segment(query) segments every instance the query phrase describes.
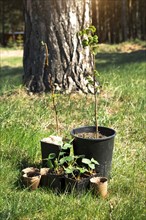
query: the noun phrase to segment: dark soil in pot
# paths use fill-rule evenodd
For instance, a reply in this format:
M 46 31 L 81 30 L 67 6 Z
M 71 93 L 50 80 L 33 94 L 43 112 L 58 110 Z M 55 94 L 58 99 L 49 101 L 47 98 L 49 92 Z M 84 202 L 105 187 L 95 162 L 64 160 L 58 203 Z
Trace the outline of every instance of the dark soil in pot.
M 105 138 L 106 136 L 98 132 L 97 133 L 95 132 L 87 132 L 89 133 L 84 132 L 86 133 L 81 133 L 77 134 L 78 137 L 83 138 L 92 139 L 101 138 Z

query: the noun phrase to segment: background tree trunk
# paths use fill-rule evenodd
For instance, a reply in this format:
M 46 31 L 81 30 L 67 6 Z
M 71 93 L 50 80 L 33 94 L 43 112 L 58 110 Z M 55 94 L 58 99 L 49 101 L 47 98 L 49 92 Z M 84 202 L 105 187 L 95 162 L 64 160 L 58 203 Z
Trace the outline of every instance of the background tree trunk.
M 4 37 L 5 33 L 5 3 L 3 0 L 1 3 L 1 7 L 2 21 L 2 45 L 6 46 L 5 45 L 5 35 Z
M 80 90 L 84 92 L 89 92 L 90 88 L 88 87 L 88 83 L 84 76 L 92 70 L 92 59 L 87 49 L 83 54 L 80 40 L 77 35 L 77 32 L 81 29 L 91 24 L 91 0 L 29 0 L 24 0 L 25 14 L 25 30 L 24 53 L 23 61 L 24 67 L 24 82 L 30 92 L 42 92 L 50 89 L 48 77 L 51 75 L 52 81 L 56 86 L 56 90 L 65 90 L 69 92 L 76 90 Z M 48 54 L 45 46 L 44 43 L 46 43 L 48 50 Z M 48 59 L 48 66 L 46 65 Z

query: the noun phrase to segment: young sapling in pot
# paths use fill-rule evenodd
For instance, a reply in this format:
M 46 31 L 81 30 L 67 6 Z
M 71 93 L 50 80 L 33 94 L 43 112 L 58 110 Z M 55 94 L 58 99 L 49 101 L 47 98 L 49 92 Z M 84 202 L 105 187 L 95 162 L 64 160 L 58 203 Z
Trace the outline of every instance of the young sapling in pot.
M 99 83 L 97 82 L 97 78 L 99 75 L 98 71 L 96 70 L 95 57 L 97 53 L 98 41 L 98 36 L 94 33 L 96 33 L 96 29 L 95 26 L 92 25 L 87 28 L 84 29 L 79 32 L 79 36 L 83 37 L 82 38 L 82 45 L 84 49 L 88 47 L 90 51 L 92 58 L 93 63 L 92 64 L 92 73 L 89 73 L 88 77 L 87 77 L 89 84 L 91 84 L 93 86 L 94 102 L 94 112 L 95 128 L 95 137 L 98 138 L 102 135 L 99 134 L 98 128 L 97 111 L 97 95 L 99 92 Z
M 42 159 L 43 167 L 45 167 L 47 162 L 48 155 L 51 153 L 54 153 L 58 155 L 62 144 L 62 137 L 58 136 L 60 132 L 59 127 L 58 112 L 56 98 L 58 94 L 55 93 L 55 88 L 52 75 L 50 74 L 49 73 L 48 79 L 50 87 L 52 101 L 54 114 L 55 122 L 56 132 L 57 136 L 55 135 L 50 135 L 49 137 L 41 139 L 41 145 Z M 42 41 L 41 44 L 42 47 L 43 45 L 44 51 L 45 60 L 44 62 L 45 68 L 48 68 L 49 63 L 48 58 L 49 57 L 48 48 L 47 44 Z
M 96 69 L 95 61 L 95 57 L 97 53 L 98 41 L 98 37 L 96 34 L 96 28 L 92 25 L 80 31 L 78 35 L 81 38 L 81 42 L 84 49 L 89 49 L 93 61 L 92 64 L 92 72 L 88 74 L 87 78 L 89 83 L 93 89 L 94 101 L 94 117 L 95 125 L 93 126 L 85 126 L 79 127 L 72 129 L 71 134 L 74 139 L 73 141 L 73 145 L 74 155 L 79 155 L 84 154 L 86 158 L 90 159 L 93 158 L 99 162 L 99 165 L 95 167 L 97 173 L 101 176 L 109 177 L 111 168 L 112 158 L 114 143 L 114 139 L 116 132 L 111 128 L 106 127 L 98 125 L 98 116 L 97 112 L 98 108 L 97 103 L 97 96 L 100 92 L 100 87 L 98 81 L 98 77 L 99 75 L 97 70 Z M 79 160 L 78 163 L 81 164 L 81 160 Z

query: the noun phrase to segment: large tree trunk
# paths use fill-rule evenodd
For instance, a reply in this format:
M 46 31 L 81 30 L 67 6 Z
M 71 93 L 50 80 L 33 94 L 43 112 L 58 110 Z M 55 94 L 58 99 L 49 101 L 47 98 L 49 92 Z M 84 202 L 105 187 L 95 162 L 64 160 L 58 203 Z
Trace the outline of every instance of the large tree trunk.
M 92 60 L 88 50 L 82 52 L 81 41 L 76 34 L 80 29 L 88 26 L 91 22 L 91 0 L 24 0 L 25 14 L 25 31 L 24 54 L 23 60 L 24 66 L 24 82 L 30 92 L 42 92 L 50 89 L 50 82 L 48 78 L 51 74 L 51 79 L 58 90 L 70 92 L 74 90 L 89 92 L 90 88 L 88 85 L 88 81 L 85 79 L 85 75 L 92 70 Z

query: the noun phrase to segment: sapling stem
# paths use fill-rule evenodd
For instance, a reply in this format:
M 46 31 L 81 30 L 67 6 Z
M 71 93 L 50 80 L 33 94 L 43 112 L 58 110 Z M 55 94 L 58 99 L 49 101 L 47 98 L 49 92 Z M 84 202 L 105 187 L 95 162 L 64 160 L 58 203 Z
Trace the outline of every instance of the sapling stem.
M 59 132 L 59 126 L 58 117 L 58 113 L 56 105 L 55 96 L 53 91 L 52 97 L 54 110 L 55 111 L 55 115 L 56 127 L 57 135 Z
M 92 25 L 87 28 L 84 29 L 79 32 L 79 35 L 83 37 L 82 42 L 83 49 L 84 48 L 89 47 L 90 52 L 92 55 L 93 60 L 92 63 L 92 77 L 90 79 L 89 83 L 91 83 L 93 87 L 94 99 L 94 111 L 95 129 L 95 135 L 97 139 L 99 136 L 98 128 L 97 115 L 97 89 L 96 78 L 97 74 L 95 62 L 95 54 L 97 53 L 96 48 L 97 50 L 98 36 L 94 33 L 96 32 L 96 28 Z
M 94 70 L 96 69 L 95 64 L 95 54 L 93 54 L 93 63 L 94 61 L 93 65 L 94 69 L 93 67 L 93 75 L 94 89 L 94 98 L 95 102 L 94 100 L 95 105 L 94 109 L 95 107 L 95 125 L 96 139 L 98 136 L 98 127 L 97 112 L 97 95 L 96 80 L 96 72 Z
M 54 110 L 55 114 L 56 127 L 57 135 L 59 132 L 59 126 L 58 117 L 58 113 L 56 105 L 55 95 L 54 88 L 52 80 L 52 78 L 50 75 L 49 80 L 51 88 L 51 92 L 53 105 Z
M 54 86 L 52 81 L 52 77 L 50 74 L 48 78 L 50 84 L 51 90 L 52 99 L 53 105 L 54 110 L 55 114 L 56 127 L 57 135 L 59 132 L 59 128 L 58 115 L 58 111 L 57 110 L 55 97 Z M 49 64 L 48 59 L 48 54 L 49 54 L 48 52 L 48 48 L 47 44 L 42 41 L 42 45 L 44 45 L 45 46 L 46 56 L 45 64 L 48 68 Z

